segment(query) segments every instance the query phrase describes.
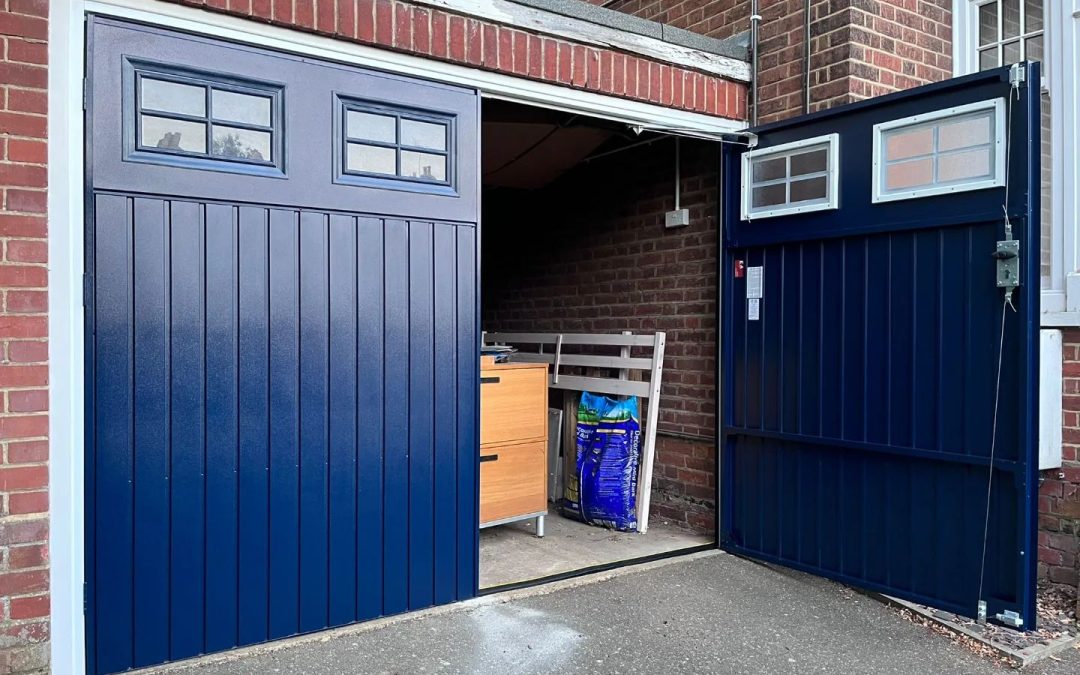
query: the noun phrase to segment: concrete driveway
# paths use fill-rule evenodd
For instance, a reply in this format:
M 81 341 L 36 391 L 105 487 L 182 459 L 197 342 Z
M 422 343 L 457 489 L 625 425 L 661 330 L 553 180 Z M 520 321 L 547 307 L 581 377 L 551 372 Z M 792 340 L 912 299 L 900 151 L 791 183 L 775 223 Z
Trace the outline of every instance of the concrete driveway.
M 201 674 L 473 673 L 709 673 L 1004 673 L 1009 668 L 975 655 L 924 628 L 904 620 L 878 602 L 835 583 L 799 573 L 767 567 L 721 553 L 707 553 L 617 574 L 597 583 L 566 582 L 538 590 L 493 596 L 416 617 L 349 628 L 173 666 L 160 672 Z M 1070 649 L 1057 660 L 1025 668 L 1024 673 L 1060 674 L 1080 672 L 1080 650 Z

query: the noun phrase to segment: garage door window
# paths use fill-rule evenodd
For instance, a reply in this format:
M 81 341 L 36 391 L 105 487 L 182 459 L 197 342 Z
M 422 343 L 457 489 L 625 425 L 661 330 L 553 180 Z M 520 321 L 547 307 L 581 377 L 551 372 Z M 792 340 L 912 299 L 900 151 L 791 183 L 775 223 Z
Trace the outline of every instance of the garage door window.
M 269 85 L 265 88 L 249 82 L 242 83 L 186 72 L 173 72 L 161 67 L 137 68 L 132 79 L 135 92 L 132 131 L 135 140 L 128 159 L 237 171 L 274 169 L 281 172 L 280 88 Z
M 874 167 L 875 173 L 873 201 L 879 202 L 920 197 L 1000 186 L 1004 180 L 1004 104 L 999 99 L 957 107 L 879 124 L 874 127 Z
M 838 168 L 838 142 L 836 133 L 828 135 L 744 153 L 742 168 L 742 218 L 748 220 L 837 208 Z
M 451 143 L 453 123 L 450 117 L 417 111 L 368 105 L 358 102 L 343 102 L 341 115 L 342 149 L 338 178 L 339 182 L 395 188 L 425 190 L 429 187 L 449 187 L 453 181 Z

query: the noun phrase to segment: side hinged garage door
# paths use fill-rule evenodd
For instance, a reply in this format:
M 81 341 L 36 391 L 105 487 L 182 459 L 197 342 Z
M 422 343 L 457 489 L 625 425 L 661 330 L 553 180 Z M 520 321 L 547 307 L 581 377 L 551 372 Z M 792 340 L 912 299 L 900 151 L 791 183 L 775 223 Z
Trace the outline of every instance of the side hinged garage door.
M 90 672 L 116 672 L 470 597 L 477 591 L 477 96 L 475 92 L 96 18 L 89 25 L 86 367 L 87 602 L 88 660 Z
M 984 602 L 989 620 L 1032 628 L 1034 619 L 1039 283 L 1039 68 L 1021 65 L 936 84 L 760 128 L 755 149 L 728 145 L 724 164 L 726 195 L 723 283 L 724 442 L 722 448 L 722 546 L 727 549 L 974 617 Z

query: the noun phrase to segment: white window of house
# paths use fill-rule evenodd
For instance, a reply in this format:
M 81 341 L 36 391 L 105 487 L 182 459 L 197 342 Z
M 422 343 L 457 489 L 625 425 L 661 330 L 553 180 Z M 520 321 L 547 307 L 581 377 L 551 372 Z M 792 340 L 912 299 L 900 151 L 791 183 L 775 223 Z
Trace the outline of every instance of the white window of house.
M 1080 324 L 1080 241 L 1073 189 L 1077 175 L 1076 147 L 1077 125 L 1065 122 L 1080 112 L 1080 95 L 1077 88 L 1075 68 L 1080 30 L 1080 5 L 1073 0 L 953 0 L 955 74 L 962 75 L 1027 60 L 1042 62 L 1041 103 L 1041 162 L 1040 265 L 1044 322 Z M 1045 315 L 1057 315 L 1052 320 Z
M 913 116 L 874 125 L 873 135 L 873 202 L 891 201 L 1003 186 L 1005 174 L 1004 105 L 1003 99 L 994 99 Z
M 763 218 L 837 208 L 838 178 L 838 134 L 831 134 L 744 153 L 742 157 L 741 185 L 742 189 L 741 217 L 745 220 Z

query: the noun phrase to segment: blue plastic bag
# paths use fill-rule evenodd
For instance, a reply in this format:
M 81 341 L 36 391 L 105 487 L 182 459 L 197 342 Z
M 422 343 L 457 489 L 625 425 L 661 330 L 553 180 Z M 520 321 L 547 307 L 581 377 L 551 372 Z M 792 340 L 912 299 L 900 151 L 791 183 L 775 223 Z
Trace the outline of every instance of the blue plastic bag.
M 637 477 L 640 448 L 640 427 L 637 398 L 620 401 L 586 392 L 581 397 L 578 410 L 575 475 L 568 480 L 563 508 L 565 514 L 588 523 L 624 531 L 636 530 L 636 499 Z

